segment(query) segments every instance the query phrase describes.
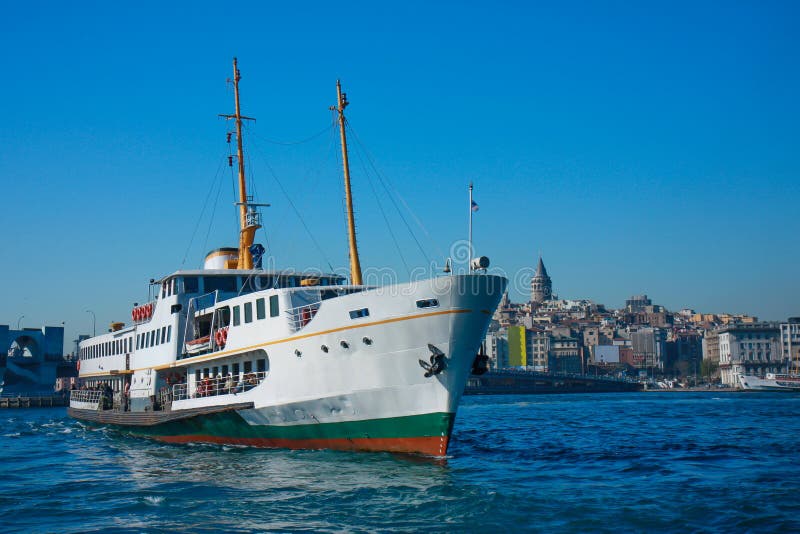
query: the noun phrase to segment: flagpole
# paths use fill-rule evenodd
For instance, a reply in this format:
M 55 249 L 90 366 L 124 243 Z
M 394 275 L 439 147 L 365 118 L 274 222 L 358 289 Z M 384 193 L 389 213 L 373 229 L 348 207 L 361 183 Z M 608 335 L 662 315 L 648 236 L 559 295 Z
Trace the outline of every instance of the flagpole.
M 468 245 L 469 250 L 468 253 L 468 266 L 467 273 L 471 272 L 471 266 L 473 249 L 472 244 L 472 227 L 473 207 L 473 184 L 474 183 L 470 182 L 469 187 L 469 202 L 468 206 L 469 210 L 469 222 Z

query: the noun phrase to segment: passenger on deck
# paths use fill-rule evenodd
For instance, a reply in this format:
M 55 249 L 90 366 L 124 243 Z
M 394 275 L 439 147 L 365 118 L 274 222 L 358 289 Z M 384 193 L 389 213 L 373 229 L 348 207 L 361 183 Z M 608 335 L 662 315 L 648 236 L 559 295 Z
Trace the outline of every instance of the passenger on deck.
M 231 374 L 229 373 L 225 381 L 224 386 L 224 393 L 229 394 L 227 393 L 231 393 L 234 386 L 233 382 L 233 378 Z

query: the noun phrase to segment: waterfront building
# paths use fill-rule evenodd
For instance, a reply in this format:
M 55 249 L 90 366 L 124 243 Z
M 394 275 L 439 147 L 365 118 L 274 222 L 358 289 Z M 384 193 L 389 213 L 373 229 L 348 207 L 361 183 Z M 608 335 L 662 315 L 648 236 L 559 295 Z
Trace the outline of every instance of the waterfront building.
M 547 272 L 540 255 L 535 274 L 531 281 L 531 302 L 535 304 L 541 304 L 552 299 L 552 282 Z
M 663 370 L 663 366 L 666 353 L 666 332 L 659 328 L 641 328 L 630 333 L 631 346 L 633 351 L 634 366 L 640 369 L 649 369 L 653 371 L 656 369 Z
M 551 372 L 558 373 L 580 374 L 584 371 L 580 355 L 579 342 L 577 338 L 565 336 L 553 336 L 550 342 L 550 349 L 548 363 L 548 367 Z
M 532 358 L 528 365 L 533 367 L 534 371 L 548 372 L 548 357 L 550 349 L 551 337 L 548 332 L 542 329 L 533 328 L 527 331 L 530 338 L 530 343 Z
M 533 329 L 529 329 L 519 325 L 508 328 L 508 366 L 513 367 L 525 367 L 537 371 L 547 371 L 548 353 L 550 346 L 550 336 L 546 331 L 537 328 Z
M 719 333 L 715 330 L 707 330 L 704 335 L 702 344 L 703 360 L 706 360 L 712 363 L 718 365 L 720 361 L 719 344 Z
M 527 365 L 527 341 L 526 330 L 524 326 L 520 326 L 514 325 L 507 328 L 508 336 L 508 348 L 509 352 L 508 363 L 508 367 L 523 367 Z
M 791 372 L 796 373 L 800 371 L 800 317 L 791 317 L 788 322 L 780 324 L 780 336 L 781 356 L 783 361 L 788 362 L 789 368 Z
M 583 346 L 589 350 L 589 361 L 594 362 L 594 352 L 593 348 L 600 344 L 600 339 L 601 335 L 600 330 L 596 325 L 587 325 L 580 331 L 583 339 Z
M 731 386 L 739 385 L 738 375 L 742 374 L 747 375 L 764 376 L 768 373 L 778 373 L 784 371 L 786 362 L 782 359 L 779 338 L 780 329 L 777 324 L 767 323 L 758 323 L 754 324 L 737 324 L 724 327 L 718 331 L 719 343 L 719 363 L 722 383 Z
M 620 347 L 615 345 L 596 345 L 593 349 L 593 361 L 597 364 L 620 363 Z
M 652 305 L 651 300 L 645 295 L 636 295 L 626 300 L 625 309 L 628 313 L 633 313 L 644 312 L 644 307 Z
M 672 333 L 671 339 L 667 341 L 666 346 L 667 360 L 666 367 L 668 371 L 679 376 L 696 376 L 700 374 L 700 364 L 703 356 L 702 341 L 703 337 L 700 333 L 694 330 L 678 330 Z
M 494 369 L 501 369 L 509 367 L 509 351 L 507 335 L 504 331 L 488 332 L 485 342 L 486 354 L 490 360 L 490 366 Z

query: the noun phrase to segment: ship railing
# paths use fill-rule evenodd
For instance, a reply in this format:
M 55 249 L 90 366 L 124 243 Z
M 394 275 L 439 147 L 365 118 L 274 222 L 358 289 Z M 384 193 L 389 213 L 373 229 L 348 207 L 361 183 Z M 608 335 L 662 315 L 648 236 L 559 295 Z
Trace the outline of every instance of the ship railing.
M 259 385 L 267 377 L 267 372 L 252 372 L 248 373 L 244 373 L 237 378 L 231 377 L 205 378 L 194 384 L 194 388 L 189 387 L 188 383 L 173 384 L 171 394 L 171 401 L 183 400 L 191 398 L 209 397 L 214 396 L 243 393 L 252 389 Z
M 72 390 L 70 393 L 70 406 L 75 408 L 92 409 L 101 409 L 103 406 L 104 393 L 99 390 Z
M 290 327 L 294 333 L 298 331 L 311 321 L 319 310 L 322 301 L 312 303 L 290 309 L 285 312 L 288 318 Z

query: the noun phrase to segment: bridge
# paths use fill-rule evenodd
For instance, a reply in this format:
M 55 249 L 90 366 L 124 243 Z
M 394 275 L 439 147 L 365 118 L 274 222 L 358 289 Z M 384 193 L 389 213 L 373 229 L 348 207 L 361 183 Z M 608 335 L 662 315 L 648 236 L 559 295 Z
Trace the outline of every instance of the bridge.
M 585 375 L 557 374 L 517 370 L 494 370 L 478 376 L 470 376 L 464 394 L 469 395 L 508 394 L 578 393 L 595 393 L 639 391 L 643 389 L 642 384 L 631 380 L 604 376 L 599 377 Z

